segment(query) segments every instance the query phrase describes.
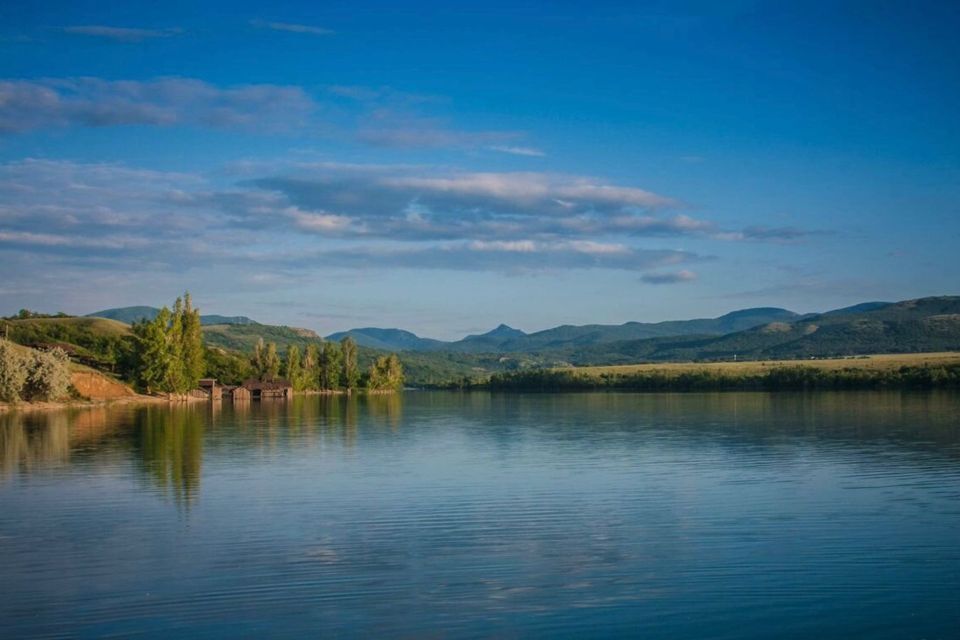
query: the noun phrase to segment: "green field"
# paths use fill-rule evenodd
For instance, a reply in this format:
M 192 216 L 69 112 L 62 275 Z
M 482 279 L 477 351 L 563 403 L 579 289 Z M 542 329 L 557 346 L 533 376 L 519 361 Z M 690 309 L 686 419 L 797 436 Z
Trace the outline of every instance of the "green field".
M 913 367 L 955 365 L 960 364 L 960 352 L 937 352 L 933 353 L 899 354 L 882 354 L 824 359 L 744 361 L 737 362 L 685 363 L 656 363 L 608 366 L 570 367 L 557 369 L 554 371 L 565 371 L 591 376 L 616 375 L 655 374 L 673 376 L 703 371 L 728 376 L 752 376 L 766 373 L 775 368 L 792 367 L 812 368 L 827 371 L 847 370 L 884 371 L 897 370 L 904 366 Z

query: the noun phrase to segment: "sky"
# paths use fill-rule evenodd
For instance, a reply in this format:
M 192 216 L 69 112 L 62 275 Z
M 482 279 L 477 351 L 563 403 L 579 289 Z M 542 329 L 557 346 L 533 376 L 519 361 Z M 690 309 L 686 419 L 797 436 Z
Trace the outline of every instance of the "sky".
M 861 302 L 960 293 L 960 6 L 954 2 L 497 2 L 48 2 L 0 3 L 0 315 L 23 309 L 81 314 L 116 306 L 168 304 L 187 289 L 203 311 L 315 329 L 323 334 L 361 326 L 401 327 L 429 337 L 451 339 L 506 323 L 529 332 L 558 325 L 714 317 L 741 307 L 776 306 L 809 313 Z

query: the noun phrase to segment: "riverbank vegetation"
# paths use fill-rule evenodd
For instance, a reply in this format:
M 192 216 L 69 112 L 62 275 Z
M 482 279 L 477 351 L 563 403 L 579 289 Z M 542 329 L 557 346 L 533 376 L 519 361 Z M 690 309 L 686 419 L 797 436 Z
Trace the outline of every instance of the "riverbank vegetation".
M 515 391 L 574 391 L 597 390 L 655 391 L 814 390 L 915 389 L 960 388 L 960 363 L 935 365 L 904 365 L 894 369 L 857 367 L 827 369 L 808 366 L 777 366 L 739 371 L 721 369 L 691 368 L 679 371 L 653 370 L 593 373 L 576 369 L 547 369 L 495 374 L 486 381 L 476 384 L 474 388 Z

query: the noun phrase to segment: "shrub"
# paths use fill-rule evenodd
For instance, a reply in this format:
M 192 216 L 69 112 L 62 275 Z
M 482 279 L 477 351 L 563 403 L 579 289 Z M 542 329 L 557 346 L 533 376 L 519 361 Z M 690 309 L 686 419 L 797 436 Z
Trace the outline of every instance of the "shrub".
M 49 351 L 37 351 L 33 353 L 28 364 L 29 369 L 25 386 L 22 395 L 31 400 L 59 400 L 69 393 L 70 381 L 69 363 L 67 355 L 62 349 L 55 348 Z
M 0 338 L 0 400 L 8 402 L 18 402 L 21 398 L 21 393 L 28 377 L 28 368 L 24 357 L 7 341 Z

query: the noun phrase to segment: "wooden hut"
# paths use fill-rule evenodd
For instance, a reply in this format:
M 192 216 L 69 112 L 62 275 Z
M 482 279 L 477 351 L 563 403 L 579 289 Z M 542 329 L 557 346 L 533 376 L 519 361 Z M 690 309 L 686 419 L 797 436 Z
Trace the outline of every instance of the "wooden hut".
M 209 399 L 213 400 L 218 400 L 222 398 L 222 392 L 221 387 L 214 378 L 204 378 L 199 380 L 199 389 L 204 392 Z
M 236 401 L 249 401 L 251 398 L 251 394 L 249 390 L 241 386 L 236 387 L 231 387 L 229 391 L 229 396 L 231 400 Z
M 245 381 L 240 388 L 246 389 L 250 394 L 251 399 L 258 400 L 271 398 L 282 399 L 286 399 L 293 396 L 293 388 L 291 383 L 284 379 L 277 378 L 267 381 L 253 379 Z

